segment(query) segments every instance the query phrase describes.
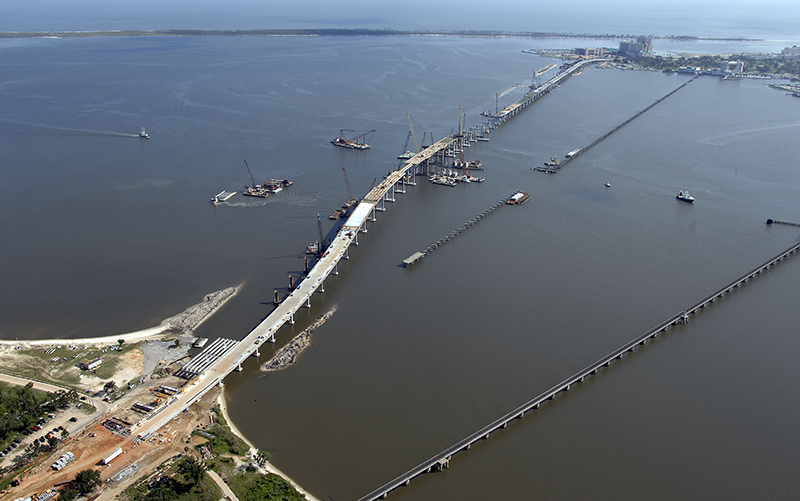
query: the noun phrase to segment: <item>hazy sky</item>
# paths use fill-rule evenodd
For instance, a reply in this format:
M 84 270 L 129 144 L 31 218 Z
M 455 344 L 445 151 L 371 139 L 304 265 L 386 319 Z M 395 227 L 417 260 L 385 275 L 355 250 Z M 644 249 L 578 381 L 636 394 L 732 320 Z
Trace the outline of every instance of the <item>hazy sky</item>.
M 757 36 L 786 39 L 800 38 L 800 17 L 797 0 L 729 0 L 677 0 L 666 2 L 662 0 L 618 0 L 611 2 L 598 2 L 594 0 L 569 0 L 553 2 L 522 0 L 414 0 L 388 2 L 377 0 L 303 0 L 294 2 L 267 0 L 36 0 L 17 1 L 0 1 L 0 31 L 94 30 L 111 29 L 188 29 L 322 28 L 431 29 L 453 30 L 476 29 L 519 31 L 547 31 L 573 33 L 646 33 L 658 35 L 687 34 L 702 36 Z

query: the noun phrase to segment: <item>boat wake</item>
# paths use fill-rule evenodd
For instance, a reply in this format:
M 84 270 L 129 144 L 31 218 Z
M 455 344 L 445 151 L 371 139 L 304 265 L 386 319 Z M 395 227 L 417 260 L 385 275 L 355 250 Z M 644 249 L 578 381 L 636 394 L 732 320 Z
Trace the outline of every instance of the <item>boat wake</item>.
M 115 132 L 101 131 L 55 126 L 28 122 L 3 118 L 0 118 L 0 121 L 5 122 L 58 131 L 63 133 L 62 135 L 93 135 L 117 137 L 124 137 L 139 138 L 140 134 L 134 134 Z M 14 132 L 0 132 L 0 134 L 29 135 L 44 135 L 46 134 L 29 133 L 16 131 Z
M 221 206 L 223 205 L 233 207 L 242 208 L 263 207 L 267 205 L 267 201 L 262 201 L 253 203 L 237 202 L 219 202 L 216 206 Z

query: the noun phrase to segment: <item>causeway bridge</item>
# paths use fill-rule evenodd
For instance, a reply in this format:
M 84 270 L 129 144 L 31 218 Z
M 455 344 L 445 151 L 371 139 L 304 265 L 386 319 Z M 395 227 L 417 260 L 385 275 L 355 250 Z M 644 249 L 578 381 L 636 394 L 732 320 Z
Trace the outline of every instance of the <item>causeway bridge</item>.
M 569 377 L 537 396 L 490 423 L 474 433 L 361 498 L 358 501 L 370 501 L 387 497 L 389 492 L 399 487 L 410 485 L 410 481 L 418 475 L 442 470 L 448 467 L 453 456 L 459 452 L 470 449 L 472 444 L 490 437 L 491 433 L 505 428 L 514 420 L 523 418 L 526 413 L 537 409 L 546 401 L 555 399 L 558 394 L 570 390 L 572 386 L 583 382 L 589 377 L 597 374 L 601 368 L 610 366 L 613 361 L 620 359 L 627 353 L 633 353 L 637 347 L 645 344 L 650 340 L 667 331 L 670 327 L 688 323 L 690 315 L 697 313 L 704 308 L 800 250 L 800 243 L 795 243 L 787 249 L 753 269 L 684 310 Z
M 260 346 L 266 342 L 274 342 L 276 332 L 286 323 L 293 324 L 295 315 L 300 308 L 310 307 L 314 292 L 324 292 L 325 280 L 332 274 L 337 275 L 340 260 L 349 258 L 350 245 L 358 245 L 358 233 L 367 233 L 367 223 L 376 221 L 376 212 L 385 211 L 388 203 L 395 202 L 397 195 L 406 193 L 406 185 L 416 185 L 416 176 L 428 174 L 432 165 L 445 165 L 452 159 L 458 158 L 466 142 L 475 138 L 462 132 L 440 140 L 411 157 L 397 170 L 389 172 L 381 182 L 367 193 L 353 211 L 315 264 L 268 316 L 240 341 L 229 340 L 211 345 L 208 353 L 202 352 L 196 357 L 198 361 L 187 366 L 185 371 L 192 379 L 182 392 L 172 396 L 160 407 L 156 409 L 132 427 L 131 431 L 143 439 L 158 430 L 216 385 L 221 384 L 225 377 L 233 371 L 241 370 L 243 361 L 251 355 L 258 355 Z M 539 87 L 533 89 L 519 100 L 491 117 L 492 128 L 516 114 L 546 94 L 586 65 L 601 61 L 603 59 L 592 59 L 575 63 Z

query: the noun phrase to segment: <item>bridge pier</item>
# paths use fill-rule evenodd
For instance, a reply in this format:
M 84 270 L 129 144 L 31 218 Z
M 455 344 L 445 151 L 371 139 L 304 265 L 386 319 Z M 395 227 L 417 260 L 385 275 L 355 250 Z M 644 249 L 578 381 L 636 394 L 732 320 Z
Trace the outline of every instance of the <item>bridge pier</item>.
M 274 291 L 275 295 L 273 303 L 276 305 L 280 304 L 280 300 L 279 291 L 277 290 Z
M 338 275 L 338 262 L 334 265 L 334 269 L 332 273 L 334 275 Z
M 324 279 L 323 279 L 320 284 L 320 286 L 318 290 L 318 292 L 323 293 L 325 292 L 324 287 Z
M 367 225 L 367 221 L 365 220 L 363 224 L 359 228 L 359 232 L 363 233 L 367 233 L 368 232 Z
M 239 364 L 235 370 L 238 372 L 242 372 L 243 370 L 243 368 L 241 364 Z
M 295 324 L 294 315 L 293 313 L 292 313 L 288 322 L 289 324 L 293 325 Z
M 306 307 L 310 309 L 311 307 L 310 298 L 310 294 L 307 298 L 305 306 Z
M 375 208 L 374 205 L 371 211 L 368 220 L 369 220 L 373 222 L 377 221 L 376 220 L 375 212 Z
M 344 259 L 349 260 L 349 246 L 347 246 L 345 250 Z

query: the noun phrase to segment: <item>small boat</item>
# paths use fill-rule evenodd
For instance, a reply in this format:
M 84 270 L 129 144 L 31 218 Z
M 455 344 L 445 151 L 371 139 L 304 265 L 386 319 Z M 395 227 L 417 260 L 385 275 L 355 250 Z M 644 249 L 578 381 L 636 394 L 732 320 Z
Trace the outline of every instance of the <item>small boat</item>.
M 694 197 L 690 195 L 688 189 L 686 190 L 681 190 L 676 196 L 677 199 L 685 202 L 692 203 L 696 200 L 695 199 Z
M 555 155 L 551 160 L 543 162 L 546 167 L 552 167 L 557 168 L 559 167 L 561 162 L 560 161 Z
M 281 180 L 272 179 L 261 186 L 269 193 L 276 193 L 280 192 L 283 188 L 283 184 Z
M 605 187 L 611 187 L 611 184 L 608 182 L 606 182 L 605 185 Z
M 139 134 L 139 138 L 144 139 L 149 139 L 149 134 L 145 132 L 145 127 L 142 127 Z

